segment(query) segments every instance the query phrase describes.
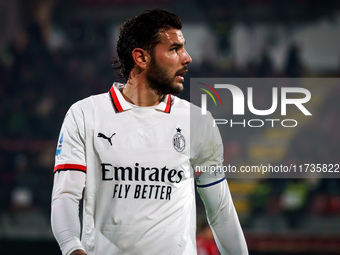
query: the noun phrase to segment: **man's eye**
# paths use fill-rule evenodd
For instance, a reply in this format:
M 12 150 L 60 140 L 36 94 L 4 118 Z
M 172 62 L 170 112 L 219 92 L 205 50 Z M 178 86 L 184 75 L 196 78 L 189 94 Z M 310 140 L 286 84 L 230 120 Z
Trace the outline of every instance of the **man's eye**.
M 172 48 L 171 51 L 175 51 L 176 53 L 177 49 L 177 46 L 176 48 Z

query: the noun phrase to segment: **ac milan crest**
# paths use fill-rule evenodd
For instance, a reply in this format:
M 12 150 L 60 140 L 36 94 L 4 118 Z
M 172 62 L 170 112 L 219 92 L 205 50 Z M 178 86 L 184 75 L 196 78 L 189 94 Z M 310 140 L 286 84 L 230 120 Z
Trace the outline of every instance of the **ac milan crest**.
M 180 128 L 176 128 L 177 133 L 174 135 L 173 140 L 173 145 L 176 151 L 181 152 L 185 149 L 185 139 L 181 132 L 182 130 Z

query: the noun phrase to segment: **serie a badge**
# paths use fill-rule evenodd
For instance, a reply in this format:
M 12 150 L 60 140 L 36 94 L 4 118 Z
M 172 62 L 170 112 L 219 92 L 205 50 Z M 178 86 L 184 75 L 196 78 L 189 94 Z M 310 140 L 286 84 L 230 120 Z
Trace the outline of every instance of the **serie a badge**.
M 55 156 L 59 156 L 61 154 L 63 141 L 63 133 L 62 133 L 59 141 L 58 144 Z
M 173 145 L 176 151 L 181 152 L 185 149 L 185 139 L 181 132 L 182 130 L 180 128 L 176 128 L 176 132 L 177 131 L 173 138 Z

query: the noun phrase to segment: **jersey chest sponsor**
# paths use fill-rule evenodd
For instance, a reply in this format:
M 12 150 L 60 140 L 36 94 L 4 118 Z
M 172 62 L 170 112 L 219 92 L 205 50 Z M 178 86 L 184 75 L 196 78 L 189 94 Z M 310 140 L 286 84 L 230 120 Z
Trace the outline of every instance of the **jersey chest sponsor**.
M 139 162 L 132 166 L 114 166 L 109 163 L 101 163 L 101 174 L 103 182 L 112 182 L 113 186 L 113 191 L 112 198 L 119 199 L 129 198 L 140 199 L 150 199 L 171 200 L 171 195 L 174 187 L 183 180 L 184 172 L 185 171 L 173 168 L 165 167 L 158 167 L 140 166 Z

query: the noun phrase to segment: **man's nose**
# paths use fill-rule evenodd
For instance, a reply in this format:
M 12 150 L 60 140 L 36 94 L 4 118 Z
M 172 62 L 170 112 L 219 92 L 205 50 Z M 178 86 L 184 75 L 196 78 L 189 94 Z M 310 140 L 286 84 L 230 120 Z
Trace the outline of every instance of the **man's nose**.
M 191 63 L 192 61 L 192 59 L 186 50 L 184 50 L 183 57 L 183 64 L 185 64 L 186 65 Z

